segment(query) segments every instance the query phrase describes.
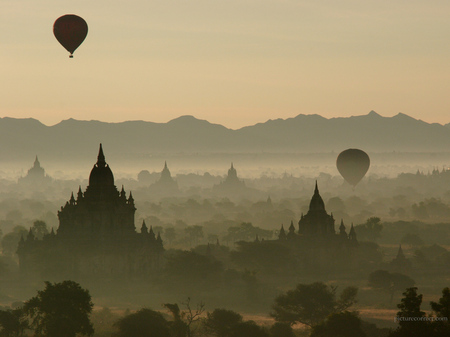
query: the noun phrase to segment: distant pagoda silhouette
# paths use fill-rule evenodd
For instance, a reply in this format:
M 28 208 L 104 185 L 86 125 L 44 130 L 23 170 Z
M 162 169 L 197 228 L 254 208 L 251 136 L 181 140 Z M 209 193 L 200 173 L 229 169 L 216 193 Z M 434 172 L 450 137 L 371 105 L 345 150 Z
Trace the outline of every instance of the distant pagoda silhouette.
M 225 179 L 225 180 L 218 184 L 213 186 L 213 190 L 220 193 L 220 192 L 225 193 L 234 193 L 237 191 L 242 190 L 246 188 L 244 181 L 243 181 L 238 178 L 236 169 L 234 167 L 233 163 L 231 163 L 231 166 Z
M 35 160 L 33 166 L 28 170 L 27 175 L 18 179 L 18 183 L 21 184 L 26 184 L 31 185 L 33 184 L 38 185 L 46 183 L 49 183 L 53 180 L 49 176 L 45 174 L 45 170 L 41 166 L 37 156 L 36 154 Z
M 163 170 L 161 172 L 160 178 L 154 183 L 150 185 L 150 190 L 158 195 L 163 196 L 175 195 L 179 192 L 179 188 L 177 183 L 171 175 L 170 171 L 167 164 L 167 161 L 165 161 Z

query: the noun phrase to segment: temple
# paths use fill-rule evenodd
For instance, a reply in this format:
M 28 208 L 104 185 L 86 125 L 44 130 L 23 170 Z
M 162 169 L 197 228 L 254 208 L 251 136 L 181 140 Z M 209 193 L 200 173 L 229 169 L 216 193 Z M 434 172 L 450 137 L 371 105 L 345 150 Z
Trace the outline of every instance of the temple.
M 136 276 L 147 276 L 160 267 L 160 262 L 164 249 L 160 235 L 155 235 L 152 228 L 148 229 L 144 221 L 140 233 L 136 232 L 134 219 L 136 210 L 133 197 L 131 192 L 127 195 L 123 187 L 120 192 L 114 184 L 114 176 L 109 166 L 106 162 L 101 143 L 97 159 L 89 177 L 89 184 L 84 192 L 79 188 L 75 198 L 74 193 L 58 213 L 59 225 L 56 234 L 53 230 L 41 240 L 37 240 L 31 231 L 26 238 L 22 238 L 19 244 L 18 251 L 20 269 L 23 274 L 47 277 L 53 276 L 57 277 Z
M 161 196 L 170 196 L 178 194 L 180 192 L 179 189 L 178 184 L 172 176 L 168 167 L 167 162 L 165 162 L 163 170 L 161 172 L 160 178 L 154 183 L 150 186 L 151 191 L 155 194 Z
M 292 221 L 287 234 L 283 225 L 279 231 L 279 240 L 287 240 L 304 239 L 316 241 L 318 240 L 323 241 L 347 243 L 351 245 L 357 245 L 358 243 L 355 231 L 352 224 L 349 234 L 347 234 L 345 225 L 341 219 L 338 235 L 335 230 L 335 220 L 332 214 L 330 215 L 326 212 L 324 202 L 319 192 L 318 186 L 316 181 L 314 193 L 311 199 L 308 211 L 306 215 L 302 214 L 298 224 L 298 232 L 296 229 Z
M 240 179 L 237 174 L 237 170 L 234 167 L 233 163 L 231 163 L 231 167 L 228 169 L 228 173 L 224 181 L 223 181 L 218 184 L 213 186 L 213 192 L 223 196 L 234 197 L 238 195 L 242 197 L 247 197 L 250 193 L 255 192 L 246 186 L 244 181 Z
M 26 185 L 35 184 L 40 184 L 47 183 L 51 182 L 52 178 L 45 174 L 45 170 L 41 166 L 37 156 L 36 154 L 35 160 L 33 166 L 28 170 L 27 175 L 18 179 L 18 183 L 21 184 L 28 184 Z

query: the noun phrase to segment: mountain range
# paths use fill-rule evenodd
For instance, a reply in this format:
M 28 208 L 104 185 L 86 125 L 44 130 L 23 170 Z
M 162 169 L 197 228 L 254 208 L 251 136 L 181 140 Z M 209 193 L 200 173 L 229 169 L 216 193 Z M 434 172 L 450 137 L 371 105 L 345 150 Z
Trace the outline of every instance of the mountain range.
M 83 158 L 97 151 L 99 143 L 103 143 L 110 155 L 127 157 L 169 153 L 173 154 L 180 153 L 316 153 L 339 152 L 347 148 L 359 148 L 369 152 L 450 152 L 450 123 L 445 125 L 425 122 L 400 113 L 392 117 L 384 117 L 372 111 L 366 115 L 328 119 L 318 115 L 299 115 L 293 118 L 272 120 L 234 130 L 190 116 L 182 116 L 165 123 L 157 123 L 142 121 L 131 121 L 115 123 L 69 119 L 52 126 L 47 126 L 35 119 L 0 118 L 0 155 L 3 161 L 11 161 L 27 159 L 37 154 L 62 160 Z

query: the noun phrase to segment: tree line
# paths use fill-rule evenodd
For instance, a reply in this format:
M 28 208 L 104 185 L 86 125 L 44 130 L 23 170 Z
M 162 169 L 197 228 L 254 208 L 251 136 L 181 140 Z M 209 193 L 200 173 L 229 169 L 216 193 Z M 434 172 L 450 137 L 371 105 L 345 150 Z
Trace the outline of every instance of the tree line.
M 398 306 L 399 310 L 395 319 L 398 323 L 396 330 L 380 329 L 361 320 L 357 312 L 349 310 L 356 302 L 358 288 L 348 287 L 338 293 L 337 288 L 320 282 L 310 284 L 298 284 L 296 288 L 285 292 L 275 298 L 270 314 L 276 322 L 270 326 L 261 326 L 251 320 L 245 320 L 241 314 L 227 309 L 217 308 L 210 312 L 205 312 L 205 304 L 201 302 L 194 305 L 190 298 L 181 303 L 165 303 L 160 311 L 144 308 L 134 312 L 128 312 L 111 322 L 114 329 L 110 336 L 121 337 L 192 337 L 196 336 L 237 337 L 295 337 L 296 333 L 292 328 L 298 324 L 309 327 L 309 337 L 333 337 L 337 336 L 354 337 L 424 337 L 442 337 L 450 335 L 450 288 L 444 288 L 440 300 L 430 303 L 433 313 L 428 315 L 421 310 L 422 295 L 417 293 L 417 287 L 407 288 Z M 31 335 L 45 337 L 60 337 L 93 336 L 95 331 L 91 318 L 93 304 L 90 293 L 76 282 L 67 280 L 59 283 L 45 282 L 45 289 L 38 291 L 36 295 L 16 308 L 0 310 L 0 337 L 22 337 Z

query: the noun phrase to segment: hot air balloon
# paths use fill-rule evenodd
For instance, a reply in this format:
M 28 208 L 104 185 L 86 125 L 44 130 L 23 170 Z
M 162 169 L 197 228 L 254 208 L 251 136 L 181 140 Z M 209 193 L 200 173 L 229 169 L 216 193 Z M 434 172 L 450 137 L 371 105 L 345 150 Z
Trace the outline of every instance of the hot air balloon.
M 368 155 L 364 151 L 357 149 L 347 149 L 339 154 L 336 161 L 336 165 L 338 170 L 342 176 L 347 182 L 355 187 L 361 180 L 365 175 L 369 168 L 370 164 L 370 159 Z
M 71 14 L 67 14 L 58 18 L 55 22 L 53 26 L 53 31 L 56 38 L 59 42 L 66 50 L 70 52 L 70 58 L 73 58 L 73 54 L 75 50 L 79 47 L 86 37 L 88 32 L 88 27 L 86 21 L 82 18 L 76 15 Z

